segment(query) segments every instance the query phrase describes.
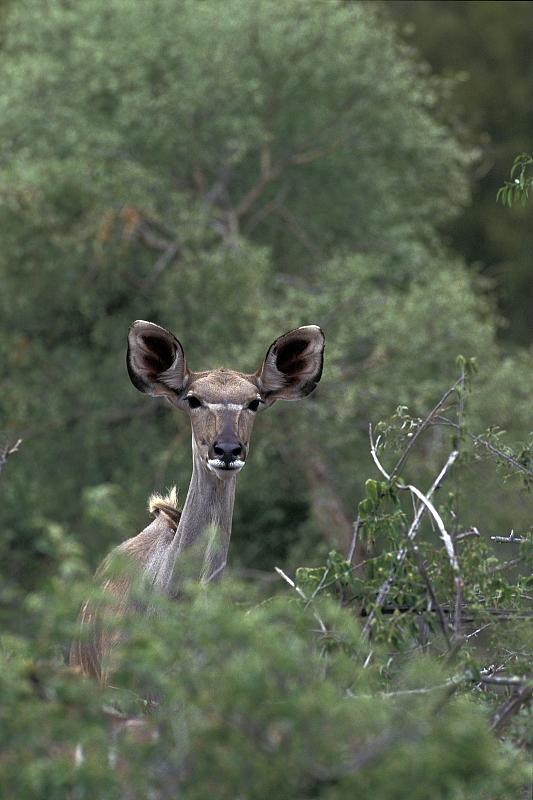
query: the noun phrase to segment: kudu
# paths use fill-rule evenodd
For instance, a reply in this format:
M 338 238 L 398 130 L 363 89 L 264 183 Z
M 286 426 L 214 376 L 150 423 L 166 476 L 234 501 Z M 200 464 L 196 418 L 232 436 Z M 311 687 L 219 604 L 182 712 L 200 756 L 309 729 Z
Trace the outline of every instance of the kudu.
M 157 498 L 151 505 L 157 515 L 154 521 L 138 535 L 120 544 L 103 563 L 97 574 L 114 603 L 112 612 L 120 616 L 127 610 L 131 576 L 107 577 L 109 562 L 115 553 L 129 558 L 155 592 L 170 593 L 176 565 L 195 544 L 200 553 L 200 581 L 208 582 L 220 576 L 225 566 L 230 538 L 237 475 L 245 464 L 256 413 L 271 406 L 276 400 L 297 400 L 310 394 L 319 382 L 323 364 L 324 334 L 317 325 L 309 325 L 292 330 L 275 340 L 268 350 L 262 366 L 256 373 L 247 374 L 223 368 L 195 373 L 188 369 L 182 346 L 171 332 L 151 322 L 137 321 L 131 326 L 128 336 L 127 369 L 136 389 L 153 396 L 163 396 L 175 407 L 186 412 L 191 421 L 193 465 L 192 475 L 185 503 L 180 515 L 176 508 L 175 497 Z M 83 638 L 73 643 L 70 655 L 70 665 L 105 682 L 107 657 L 119 638 L 116 633 L 108 632 L 95 605 L 89 601 L 83 607 L 80 616 L 81 625 L 89 628 Z

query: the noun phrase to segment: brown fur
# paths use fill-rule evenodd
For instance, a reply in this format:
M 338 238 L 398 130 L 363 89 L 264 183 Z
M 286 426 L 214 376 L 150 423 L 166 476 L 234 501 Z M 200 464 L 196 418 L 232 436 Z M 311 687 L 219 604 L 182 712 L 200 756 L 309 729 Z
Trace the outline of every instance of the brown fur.
M 82 607 L 79 618 L 80 627 L 83 631 L 83 638 L 74 640 L 71 646 L 69 662 L 72 667 L 78 667 L 85 675 L 89 675 L 105 683 L 107 678 L 106 657 L 121 640 L 120 634 L 115 631 L 106 630 L 105 619 L 108 615 L 119 619 L 131 610 L 130 593 L 131 579 L 129 574 L 116 575 L 117 569 L 111 569 L 116 556 L 124 556 L 131 561 L 134 569 L 140 573 L 158 547 L 169 544 L 175 535 L 177 524 L 172 515 L 180 514 L 172 503 L 163 503 L 162 498 L 152 499 L 157 515 L 153 522 L 140 533 L 122 543 L 105 558 L 95 574 L 95 580 L 104 594 L 108 595 L 108 600 L 87 601 Z

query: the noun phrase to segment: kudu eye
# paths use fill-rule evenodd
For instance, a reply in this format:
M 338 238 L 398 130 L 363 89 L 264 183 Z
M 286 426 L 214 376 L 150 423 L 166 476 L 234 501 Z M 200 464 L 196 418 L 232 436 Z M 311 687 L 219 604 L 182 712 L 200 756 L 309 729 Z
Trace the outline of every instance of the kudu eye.
M 190 396 L 186 398 L 186 399 L 190 408 L 193 409 L 199 408 L 202 404 L 200 400 L 194 396 Z
M 248 409 L 254 412 L 256 412 L 257 411 L 259 407 L 260 401 L 259 399 L 255 399 L 248 404 Z

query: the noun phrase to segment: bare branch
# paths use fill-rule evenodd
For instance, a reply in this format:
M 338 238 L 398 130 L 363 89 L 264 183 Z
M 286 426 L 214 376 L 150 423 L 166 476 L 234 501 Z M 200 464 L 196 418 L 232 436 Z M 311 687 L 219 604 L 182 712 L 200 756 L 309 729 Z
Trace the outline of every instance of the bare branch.
M 176 258 L 179 252 L 179 246 L 175 243 L 171 243 L 156 261 L 148 277 L 142 284 L 142 288 L 146 290 L 152 288 L 159 277 L 164 271 Z
M 347 560 L 350 566 L 352 566 L 352 562 L 355 554 L 358 540 L 358 536 L 360 528 L 362 524 L 359 514 L 353 524 L 353 534 L 348 555 Z
M 12 446 L 6 443 L 0 446 L 0 473 L 7 462 L 8 458 L 15 453 L 19 451 L 19 448 L 22 443 L 22 438 L 19 438 Z
M 349 136 L 346 133 L 335 138 L 330 144 L 319 147 L 309 148 L 311 149 L 298 153 L 296 153 L 287 160 L 290 165 L 302 165 L 310 163 L 335 152 L 344 145 L 347 144 Z
M 454 633 L 457 638 L 460 634 L 461 618 L 461 611 L 463 592 L 463 582 L 460 575 L 459 564 L 455 552 L 452 538 L 448 533 L 440 516 L 431 502 L 415 486 L 409 485 L 406 487 L 425 505 L 435 521 L 440 532 L 442 540 L 443 540 L 450 565 L 454 573 L 455 599 Z M 459 454 L 459 451 L 453 451 L 451 455 L 455 455 L 455 459 Z
M 391 473 L 393 477 L 398 475 L 398 474 L 419 437 L 430 424 L 436 415 L 442 408 L 450 397 L 461 383 L 464 378 L 459 378 L 444 394 L 438 402 L 425 418 L 420 425 L 394 467 Z
M 137 231 L 139 238 L 148 248 L 157 250 L 165 253 L 171 247 L 173 243 L 172 239 L 163 238 L 154 231 L 152 226 L 148 221 L 143 219 L 137 227 Z
M 523 562 L 523 558 L 517 557 L 519 558 L 512 559 L 506 562 L 497 565 L 489 570 L 490 574 L 492 574 L 506 570 L 517 566 Z
M 406 536 L 408 542 L 412 542 L 416 536 L 423 516 L 434 493 L 440 486 L 450 468 L 454 463 L 458 456 L 458 451 L 452 451 L 443 467 L 437 476 L 429 490 L 425 496 L 426 503 L 421 503 L 418 508 Z M 388 595 L 393 583 L 397 570 L 403 563 L 408 551 L 408 545 L 404 545 L 398 553 L 396 559 L 396 563 L 391 570 L 388 576 L 380 588 L 376 602 L 376 606 L 372 610 L 363 629 L 362 635 L 366 638 L 369 635 L 372 624 L 377 612 L 383 605 L 385 600 Z
M 245 234 L 249 236 L 261 222 L 274 212 L 278 212 L 279 209 L 283 204 L 286 198 L 289 187 L 287 183 L 283 183 L 280 188 L 275 197 L 272 201 L 267 202 L 260 208 L 248 219 L 244 228 Z
M 441 517 L 434 506 L 431 502 L 428 495 L 427 497 L 413 485 L 409 485 L 400 488 L 405 488 L 412 492 L 426 507 L 435 521 L 441 535 L 451 567 L 455 573 L 459 573 L 459 565 L 455 553 L 452 539 L 445 527 Z M 450 458 L 453 458 L 452 462 L 456 460 L 457 456 L 459 455 L 458 451 L 452 451 Z
M 454 537 L 455 541 L 456 542 L 460 541 L 464 539 L 472 536 L 479 537 L 480 535 L 479 531 L 474 525 L 473 527 L 465 531 L 457 533 Z
M 276 566 L 275 570 L 280 576 L 284 580 L 293 588 L 300 597 L 307 602 L 308 604 L 309 600 L 301 588 L 282 570 Z M 319 625 L 322 633 L 327 634 L 327 628 L 318 613 L 313 609 L 313 614 Z
M 533 616 L 533 612 L 528 609 L 507 609 L 495 607 L 493 608 L 484 608 L 483 613 L 494 617 L 493 622 L 487 624 L 491 625 L 495 622 L 505 622 L 510 619 L 528 619 Z M 400 613 L 419 614 L 420 612 L 414 610 L 412 606 L 384 605 L 381 609 L 382 614 L 393 614 Z M 464 604 L 461 605 L 461 619 L 462 623 L 473 623 L 479 610 Z M 448 615 L 452 614 L 452 610 L 448 605 L 441 606 L 443 614 Z M 358 614 L 362 617 L 367 618 L 372 612 L 362 608 Z M 455 605 L 454 603 L 453 612 L 455 615 Z
M 474 631 L 471 633 L 465 636 L 465 640 L 469 640 L 469 639 L 477 637 L 480 633 L 492 625 L 492 623 L 487 623 Z
M 521 687 L 532 684 L 533 678 L 532 676 L 500 676 L 489 675 L 478 678 L 480 683 L 504 686 L 517 686 Z
M 260 147 L 259 179 L 246 193 L 234 210 L 235 217 L 238 220 L 247 213 L 256 201 L 263 193 L 268 185 L 281 176 L 286 169 L 292 166 L 302 166 L 313 162 L 334 152 L 347 143 L 347 135 L 343 134 L 337 137 L 328 145 L 315 147 L 292 154 L 272 165 L 270 149 L 266 151 L 264 146 Z
M 519 537 L 515 536 L 513 529 L 508 537 L 498 536 L 490 536 L 491 540 L 500 543 L 514 543 L 519 544 L 527 541 L 527 538 Z
M 510 465 L 533 480 L 533 471 L 513 457 L 496 447 L 491 443 L 480 437 L 466 430 L 465 433 L 475 444 L 485 448 L 498 458 L 506 462 Z M 447 418 L 440 415 L 434 418 L 442 424 L 452 427 L 459 430 L 460 426 Z
M 372 425 L 373 424 L 369 423 L 369 437 L 371 450 L 371 454 L 375 464 L 382 475 L 389 481 L 391 480 L 391 476 L 387 473 L 385 469 L 379 460 L 377 453 L 377 448 L 379 445 L 380 439 L 379 435 L 375 443 L 373 439 L 373 432 Z
M 424 581 L 432 604 L 438 616 L 440 625 L 448 646 L 451 644 L 448 630 L 448 626 L 444 612 L 438 601 L 437 597 L 427 571 L 422 557 L 421 556 L 417 546 L 413 544 L 412 549 L 419 571 Z
M 533 694 L 533 685 L 529 684 L 524 686 L 504 702 L 496 711 L 492 716 L 491 721 L 491 729 L 497 734 L 501 732 L 510 721 L 512 717 L 518 713 L 522 707 L 530 702 Z
M 454 630 L 454 633 L 456 642 L 460 642 L 462 616 L 461 612 L 462 608 L 464 584 L 458 573 L 458 568 L 457 573 L 454 578 L 455 592 Z
M 261 173 L 259 179 L 256 183 L 244 196 L 238 204 L 234 211 L 235 216 L 238 220 L 247 213 L 255 202 L 261 195 L 269 184 L 281 175 L 283 168 L 283 164 L 278 164 L 270 168 L 268 172 Z
M 457 676 L 452 678 L 444 683 L 431 686 L 412 689 L 396 690 L 387 692 L 381 691 L 377 693 L 380 697 L 387 698 L 393 698 L 407 696 L 424 695 L 431 694 L 438 691 L 445 691 L 447 697 L 450 688 L 455 690 L 465 682 L 465 676 Z M 349 689 L 347 693 L 350 699 L 370 699 L 376 695 L 364 694 L 355 694 Z
M 455 574 L 454 580 L 456 589 L 456 608 L 460 608 L 462 600 L 462 582 L 459 575 L 459 567 L 452 539 L 445 527 L 443 521 L 430 499 L 435 489 L 440 485 L 439 475 L 426 497 L 418 488 L 410 484 L 406 486 L 401 485 L 396 488 L 403 490 L 408 490 L 417 497 L 421 504 L 417 511 L 412 525 L 407 535 L 408 542 L 414 540 L 424 508 L 428 510 L 436 523 L 445 547 L 451 567 Z M 376 451 L 379 439 L 374 443 L 372 437 L 372 429 L 370 425 L 369 430 L 372 457 L 381 473 L 390 480 L 389 476 L 379 461 Z M 394 577 L 392 572 L 382 586 L 378 598 L 378 603 L 383 602 L 391 587 Z M 459 451 L 453 451 L 440 474 L 443 476 L 458 457 Z M 431 413 L 430 417 L 440 408 L 458 384 L 456 383 L 443 397 L 439 403 Z M 422 575 L 430 592 L 430 596 L 437 602 L 427 575 L 423 569 Z M 448 637 L 447 630 L 442 612 L 437 603 L 439 618 L 447 639 Z M 399 553 L 397 559 L 402 564 L 408 549 L 403 548 Z M 460 613 L 456 616 L 455 623 L 457 636 L 461 618 Z M 371 614 L 363 632 L 364 634 L 372 623 Z M 403 456 L 395 469 L 404 462 Z M 426 418 L 427 424 L 430 418 Z M 403 454 L 406 456 L 408 450 Z

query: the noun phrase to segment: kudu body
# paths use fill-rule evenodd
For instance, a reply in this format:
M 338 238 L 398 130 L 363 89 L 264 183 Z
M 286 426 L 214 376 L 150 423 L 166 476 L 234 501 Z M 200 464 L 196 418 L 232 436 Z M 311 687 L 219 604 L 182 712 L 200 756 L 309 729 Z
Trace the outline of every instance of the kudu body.
M 181 344 L 168 330 L 149 322 L 137 321 L 129 328 L 127 366 L 131 380 L 137 389 L 154 396 L 164 396 L 175 407 L 189 413 L 192 430 L 193 470 L 187 495 L 181 514 L 177 511 L 175 496 L 155 499 L 152 504 L 156 519 L 138 535 L 120 544 L 98 569 L 97 576 L 112 601 L 112 613 L 121 616 L 129 607 L 130 575 L 108 576 L 109 563 L 115 553 L 127 557 L 154 591 L 168 594 L 179 572 L 180 559 L 195 549 L 199 568 L 198 579 L 207 582 L 220 576 L 225 566 L 229 546 L 237 475 L 244 465 L 248 454 L 250 437 L 256 414 L 279 399 L 296 400 L 305 397 L 313 391 L 321 377 L 323 360 L 324 337 L 320 328 L 314 325 L 301 327 L 287 333 L 275 340 L 268 350 L 262 366 L 256 373 L 246 374 L 227 369 L 193 372 L 188 369 Z M 89 600 L 82 609 L 79 622 L 87 629 L 84 636 L 72 644 L 69 664 L 105 682 L 106 678 L 106 659 L 119 636 L 107 630 L 100 609 Z

